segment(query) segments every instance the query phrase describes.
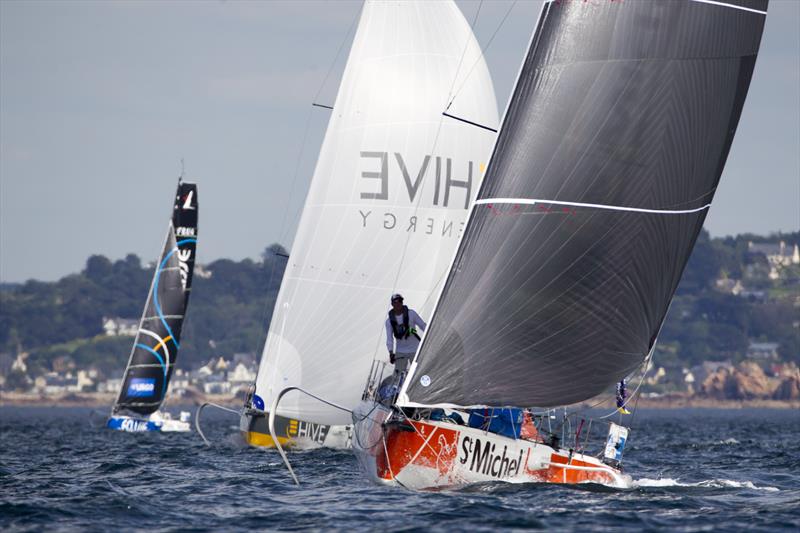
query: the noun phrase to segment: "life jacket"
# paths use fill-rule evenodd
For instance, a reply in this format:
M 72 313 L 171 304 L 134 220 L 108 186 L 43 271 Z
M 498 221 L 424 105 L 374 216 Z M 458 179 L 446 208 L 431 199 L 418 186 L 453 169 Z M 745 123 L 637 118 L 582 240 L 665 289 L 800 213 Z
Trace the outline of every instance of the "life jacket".
M 397 324 L 396 316 L 393 309 L 390 309 L 388 313 L 394 336 L 397 339 L 404 339 L 409 337 L 412 333 L 411 329 L 409 326 L 409 312 L 408 307 L 404 305 L 403 308 L 403 324 Z M 414 336 L 418 336 L 415 333 Z

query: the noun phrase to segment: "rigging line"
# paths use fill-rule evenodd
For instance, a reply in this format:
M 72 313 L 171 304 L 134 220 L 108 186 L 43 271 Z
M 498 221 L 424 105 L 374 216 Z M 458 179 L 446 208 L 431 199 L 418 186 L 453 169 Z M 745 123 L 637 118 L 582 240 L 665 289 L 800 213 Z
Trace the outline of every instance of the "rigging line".
M 298 154 L 288 196 L 278 237 L 278 242 L 284 239 L 292 199 L 298 178 L 301 163 L 307 143 L 311 120 L 313 115 L 313 107 L 328 107 L 320 104 L 315 103 L 324 88 L 343 49 L 363 9 L 363 4 L 361 9 L 359 9 L 352 20 L 344 37 L 341 42 L 333 59 L 329 65 L 327 72 L 315 94 L 312 100 L 312 107 L 308 112 L 305 124 L 300 150 Z M 261 323 L 265 324 L 270 307 L 274 308 L 278 300 L 279 290 L 271 307 L 269 304 L 269 297 L 265 303 Z M 270 274 L 267 289 L 267 295 L 274 281 L 275 265 L 275 261 L 271 261 Z M 266 337 L 268 334 L 268 327 L 263 344 L 266 345 Z M 273 255 L 279 255 L 288 259 L 288 255 L 280 254 Z M 286 267 L 288 267 L 288 261 Z
M 195 414 L 195 427 L 198 433 L 201 437 L 205 444 L 210 447 L 211 445 L 210 441 L 206 437 L 203 432 L 200 425 L 200 417 L 202 412 L 205 407 L 209 406 L 217 408 L 224 411 L 239 415 L 241 415 L 240 411 L 229 408 L 210 402 L 206 402 L 199 406 Z
M 348 40 L 353 28 L 360 16 L 361 10 L 358 10 L 343 38 L 332 61 L 330 63 L 327 72 L 312 99 L 312 106 L 334 109 L 331 107 L 316 103 L 330 76 L 331 75 L 345 44 Z M 283 237 L 283 233 L 285 229 L 286 219 L 291 202 L 291 198 L 299 172 L 299 168 L 306 142 L 312 113 L 309 110 L 303 137 L 301 144 L 301 150 L 298 157 L 293 178 L 292 187 L 290 190 L 290 194 L 284 214 L 284 219 L 282 223 L 280 237 Z
M 460 72 L 466 52 L 469 46 L 470 40 L 469 35 L 468 35 L 461 54 L 454 78 L 448 91 L 448 97 L 447 95 L 448 103 L 446 109 L 449 109 L 453 102 L 453 88 L 454 88 L 458 78 L 458 73 Z M 482 8 L 483 0 L 481 0 L 472 21 L 470 25 L 470 31 L 474 37 L 474 30 L 478 16 Z
M 317 100 L 329 78 L 349 36 L 360 16 L 361 12 L 363 9 L 363 2 L 362 5 L 362 9 L 357 10 L 355 17 L 353 18 L 349 27 L 337 50 L 336 54 L 333 60 L 330 64 L 327 72 L 319 88 L 314 96 L 313 101 Z
M 654 349 L 643 364 L 643 370 L 639 382 L 631 395 L 625 401 L 622 406 L 622 409 L 626 407 L 634 397 L 637 397 L 638 392 L 643 382 L 646 375 L 650 360 L 654 351 Z M 601 420 L 609 418 L 613 416 L 619 411 L 615 408 L 612 412 L 597 418 Z
M 297 386 L 289 386 L 281 390 L 273 402 L 269 414 L 269 431 L 275 445 L 296 485 L 300 485 L 299 480 L 295 473 L 275 432 L 275 418 L 278 405 L 282 397 L 287 393 L 295 390 L 303 393 L 323 403 L 346 412 L 350 413 L 352 418 L 353 412 L 349 409 L 324 399 Z
M 470 68 L 461 84 L 454 94 L 453 94 L 451 99 L 447 106 L 448 110 L 457 97 L 458 96 L 474 70 L 480 61 L 485 55 L 499 31 L 505 23 L 518 0 L 514 0 L 501 21 L 484 47 L 479 47 L 480 53 L 478 57 Z
M 327 109 L 332 110 L 334 109 L 333 106 L 329 106 L 324 104 L 320 104 L 315 102 L 312 102 L 312 106 L 314 107 L 318 107 Z
M 360 15 L 363 10 L 363 2 L 362 8 L 357 11 L 348 28 L 341 42 L 333 59 L 329 65 L 328 69 L 324 78 L 312 100 L 312 107 L 319 107 L 333 109 L 332 107 L 316 103 L 328 80 L 329 79 L 345 45 L 349 40 L 350 35 L 360 17 Z M 289 199 L 286 208 L 286 214 L 291 204 L 291 194 L 293 193 L 294 187 L 296 181 L 303 152 L 304 152 L 311 118 L 312 114 L 310 109 L 306 125 L 306 130 L 303 137 L 301 152 L 298 158 Z M 284 227 L 286 221 L 284 220 L 281 231 L 281 238 L 286 227 Z
M 636 394 L 640 387 L 646 375 L 650 361 L 655 350 L 655 344 L 654 347 L 642 364 L 642 375 L 637 386 L 629 397 L 629 399 L 624 402 L 623 407 L 625 407 Z M 611 398 L 604 398 L 586 407 L 576 410 L 576 413 L 584 413 L 588 411 L 611 401 Z M 617 407 L 610 413 L 600 417 L 589 417 L 590 421 L 594 419 L 601 420 L 613 416 L 617 411 Z
M 472 39 L 475 39 L 473 29 L 475 25 L 482 6 L 483 0 L 482 0 L 475 15 L 463 50 L 461 58 L 453 76 L 453 81 L 449 90 L 448 99 L 452 94 L 452 89 L 456 82 L 467 50 Z M 411 234 L 409 233 L 403 246 L 403 250 L 399 262 L 399 267 L 393 283 L 393 293 L 396 288 L 411 239 Z M 438 123 L 436 134 L 432 143 L 431 153 L 434 154 L 442 130 L 443 120 L 440 115 Z M 377 354 L 380 349 L 383 330 L 377 336 L 377 340 L 376 347 L 374 351 L 373 360 L 377 360 Z M 431 296 L 438 293 L 437 288 L 439 284 L 437 283 L 429 293 L 428 297 L 425 299 L 425 303 L 430 300 Z M 414 208 L 414 212 L 418 211 L 423 195 L 419 193 Z M 450 270 L 449 266 L 444 270 L 440 279 L 448 274 Z M 469 73 L 459 89 L 461 90 L 469 77 Z M 483 58 L 482 50 L 475 64 Z M 455 97 L 453 96 L 447 106 L 448 110 Z M 451 117 L 464 122 L 470 122 L 456 117 Z M 469 209 L 465 221 L 469 219 Z M 429 316 L 428 327 L 430 326 L 430 318 Z M 471 73 L 475 65 L 472 66 Z M 448 116 L 445 112 L 443 115 Z M 480 125 L 472 123 L 477 126 Z

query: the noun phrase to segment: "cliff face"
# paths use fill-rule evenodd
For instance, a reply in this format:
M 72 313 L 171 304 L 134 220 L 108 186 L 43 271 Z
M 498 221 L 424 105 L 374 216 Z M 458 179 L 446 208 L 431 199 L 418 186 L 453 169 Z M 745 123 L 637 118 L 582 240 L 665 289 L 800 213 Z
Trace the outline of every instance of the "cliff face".
M 775 377 L 768 377 L 757 363 L 750 362 L 744 362 L 734 369 L 722 368 L 711 374 L 704 381 L 700 389 L 700 395 L 710 398 L 722 400 L 749 400 L 762 399 L 795 400 L 800 399 L 800 369 L 792 364 L 788 365 Z
M 800 399 L 800 368 L 794 365 L 787 365 L 783 372 L 779 375 L 780 381 L 773 395 L 773 399 L 780 400 L 796 400 Z

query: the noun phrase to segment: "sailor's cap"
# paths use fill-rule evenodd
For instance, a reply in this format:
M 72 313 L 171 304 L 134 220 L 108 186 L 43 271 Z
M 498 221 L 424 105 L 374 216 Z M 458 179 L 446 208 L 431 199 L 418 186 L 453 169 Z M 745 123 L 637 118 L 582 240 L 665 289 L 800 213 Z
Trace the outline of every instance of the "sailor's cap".
M 404 300 L 403 296 L 400 294 L 398 293 L 396 293 L 392 295 L 390 300 L 391 302 L 392 303 L 397 300 L 401 300 L 400 301 Z

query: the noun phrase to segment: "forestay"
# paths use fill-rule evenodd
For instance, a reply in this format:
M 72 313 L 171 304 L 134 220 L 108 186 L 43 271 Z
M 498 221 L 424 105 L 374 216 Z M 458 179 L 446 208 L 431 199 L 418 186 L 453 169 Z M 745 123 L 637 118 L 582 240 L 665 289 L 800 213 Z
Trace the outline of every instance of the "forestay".
M 176 363 L 182 327 L 191 289 L 197 236 L 198 206 L 197 188 L 195 184 L 179 182 L 165 242 L 157 263 L 151 287 L 117 401 L 111 411 L 115 413 L 123 411 L 147 415 L 158 410 L 164 400 L 172 373 Z
M 754 67 L 765 18 L 766 1 L 593 0 L 546 2 L 515 88 L 485 178 L 427 334 L 400 399 L 402 405 L 519 406 L 549 407 L 574 403 L 596 395 L 640 366 L 653 346 L 684 267 L 705 218 L 731 146 Z
M 495 133 L 442 116 L 448 104 L 451 88 L 462 88 L 448 113 L 495 128 L 498 120 L 495 97 L 489 73 L 467 22 L 453 2 L 368 2 L 364 5 L 272 317 L 256 384 L 256 404 L 263 399 L 265 409 L 286 386 L 298 386 L 343 406 L 356 405 L 375 353 L 384 358 L 383 325 L 393 291 L 403 292 L 407 303 L 427 318 L 432 310 L 432 292 L 444 279 L 466 217 L 468 206 L 475 197 Z M 325 424 L 350 424 L 350 415 L 293 392 L 282 400 L 277 414 Z

